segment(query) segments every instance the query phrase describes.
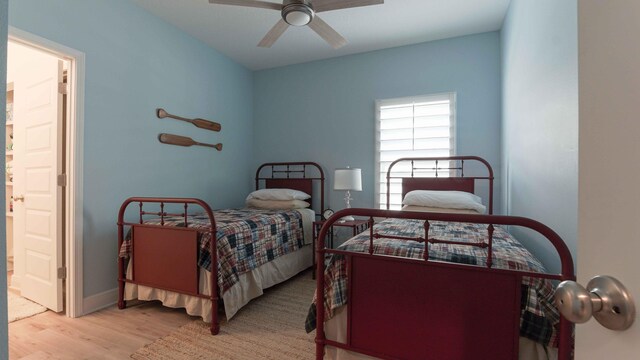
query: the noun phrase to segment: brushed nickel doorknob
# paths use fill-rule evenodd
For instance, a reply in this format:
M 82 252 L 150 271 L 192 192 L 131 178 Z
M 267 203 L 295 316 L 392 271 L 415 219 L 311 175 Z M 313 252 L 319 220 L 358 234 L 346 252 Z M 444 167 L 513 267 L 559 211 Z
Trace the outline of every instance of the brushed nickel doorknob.
M 593 316 L 603 326 L 612 330 L 626 330 L 632 325 L 635 319 L 635 305 L 626 287 L 616 279 L 610 276 L 596 276 L 589 281 L 586 288 L 573 281 L 565 281 L 559 284 L 554 295 L 555 305 L 566 319 L 575 323 L 583 323 L 587 321 Z
M 24 201 L 24 195 L 19 195 L 21 196 L 14 196 L 14 201 Z

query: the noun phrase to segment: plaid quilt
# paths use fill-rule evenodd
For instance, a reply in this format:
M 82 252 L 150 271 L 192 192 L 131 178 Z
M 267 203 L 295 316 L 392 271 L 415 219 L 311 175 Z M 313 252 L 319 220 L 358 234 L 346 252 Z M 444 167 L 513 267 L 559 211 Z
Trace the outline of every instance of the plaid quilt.
M 523 277 L 521 307 L 520 335 L 548 346 L 557 347 L 557 326 L 559 322 L 559 314 L 553 303 L 553 288 L 550 282 L 543 279 Z M 543 265 L 528 252 L 524 247 L 502 228 L 496 226 L 493 235 L 493 267 L 526 271 L 545 272 Z M 328 267 L 325 271 L 325 311 L 329 319 L 333 316 L 333 310 L 347 304 L 347 271 L 344 256 L 335 255 L 330 258 Z M 444 240 L 464 242 L 487 242 L 487 225 L 464 223 L 430 222 L 429 237 Z M 429 260 L 435 260 L 485 266 L 487 258 L 487 249 L 473 246 L 442 244 L 429 244 Z M 395 256 L 413 258 L 423 258 L 425 244 L 412 241 L 404 241 L 383 238 L 374 240 L 374 253 Z M 408 237 L 424 237 L 424 222 L 420 220 L 394 219 L 387 219 L 373 226 L 375 231 L 381 234 L 390 234 Z M 369 252 L 369 232 L 367 231 L 347 241 L 338 248 L 342 250 L 358 252 Z M 316 313 L 315 305 L 317 298 L 314 298 L 305 325 L 307 333 L 315 329 Z
M 302 217 L 298 211 L 292 210 L 225 209 L 214 211 L 217 230 L 218 272 L 218 285 L 222 292 L 226 291 L 238 282 L 238 276 L 254 269 L 280 256 L 296 251 L 304 245 L 304 235 Z M 208 217 L 203 214 L 188 216 L 189 227 L 199 230 L 199 243 L 198 266 L 211 271 L 211 256 L 210 249 L 211 235 L 207 230 L 211 227 Z M 119 253 L 119 257 L 128 258 L 132 245 L 129 231 Z M 165 226 L 184 227 L 184 217 L 165 217 Z M 145 220 L 145 224 L 160 225 L 160 218 Z

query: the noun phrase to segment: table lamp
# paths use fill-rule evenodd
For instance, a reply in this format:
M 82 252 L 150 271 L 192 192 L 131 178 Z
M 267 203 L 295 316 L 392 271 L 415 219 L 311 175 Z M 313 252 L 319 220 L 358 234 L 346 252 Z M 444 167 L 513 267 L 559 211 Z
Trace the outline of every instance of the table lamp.
M 350 202 L 352 199 L 349 191 L 362 191 L 361 169 L 357 168 L 351 168 L 348 167 L 344 168 L 336 169 L 334 175 L 334 190 L 347 191 L 344 199 L 346 203 L 346 208 L 351 208 Z M 341 219 L 340 222 L 349 221 L 354 221 L 354 218 L 351 216 L 346 216 Z

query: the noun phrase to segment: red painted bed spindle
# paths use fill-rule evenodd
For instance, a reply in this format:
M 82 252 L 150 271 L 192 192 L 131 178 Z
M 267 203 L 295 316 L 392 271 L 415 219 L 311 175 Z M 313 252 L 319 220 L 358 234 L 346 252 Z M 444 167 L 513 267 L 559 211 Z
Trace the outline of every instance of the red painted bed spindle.
M 126 302 L 124 299 L 124 291 L 125 269 L 125 263 L 123 259 L 118 255 L 118 300 L 117 304 L 119 309 L 124 309 L 126 306 Z M 119 252 L 122 246 L 124 239 L 124 225 L 122 220 L 121 222 L 122 215 L 119 215 L 118 224 L 117 222 L 118 230 L 118 244 L 117 251 Z M 123 213 L 123 210 L 120 212 Z
M 370 229 L 370 241 L 369 250 L 369 254 L 373 254 L 373 243 L 374 235 L 373 226 L 370 226 L 369 231 Z M 371 223 L 372 222 L 372 218 L 370 218 Z
M 492 242 L 493 238 L 494 226 L 491 224 L 489 224 L 487 230 L 488 228 L 488 249 L 487 264 L 487 268 L 491 268 L 493 264 L 492 261 Z
M 184 225 L 186 229 L 188 226 L 188 203 L 184 203 Z
M 424 227 L 425 234 L 424 239 L 424 244 L 425 248 L 423 256 L 425 261 L 428 261 L 429 256 L 429 252 L 428 248 L 429 244 L 429 235 L 430 224 L 428 220 L 425 220 Z
M 211 321 L 210 331 L 212 335 L 218 334 L 220 326 L 218 312 L 218 305 L 221 289 L 217 286 L 218 274 L 218 262 L 217 239 L 217 229 L 213 211 L 209 208 L 205 208 L 206 211 L 210 219 L 211 226 L 210 231 L 210 252 L 212 260 L 211 269 L 211 279 L 210 288 L 212 289 L 210 298 L 211 302 L 212 322 Z M 185 215 L 187 209 L 185 203 Z M 184 226 L 187 226 L 186 222 Z

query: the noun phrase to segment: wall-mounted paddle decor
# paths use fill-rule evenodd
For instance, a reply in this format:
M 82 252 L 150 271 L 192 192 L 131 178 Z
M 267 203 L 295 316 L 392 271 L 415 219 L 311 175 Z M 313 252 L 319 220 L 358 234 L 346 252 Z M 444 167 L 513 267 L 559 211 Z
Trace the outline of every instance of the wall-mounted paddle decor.
M 189 122 L 196 126 L 196 127 L 218 132 L 221 130 L 221 124 L 211 121 L 199 118 L 191 119 L 186 118 L 170 114 L 163 109 L 159 107 L 156 112 L 158 118 L 170 118 L 183 121 Z
M 222 149 L 222 143 L 215 144 L 201 143 L 196 141 L 189 137 L 182 136 L 171 134 L 162 133 L 157 137 L 161 143 L 188 147 L 191 146 L 200 146 L 211 147 L 216 149 L 221 152 Z

